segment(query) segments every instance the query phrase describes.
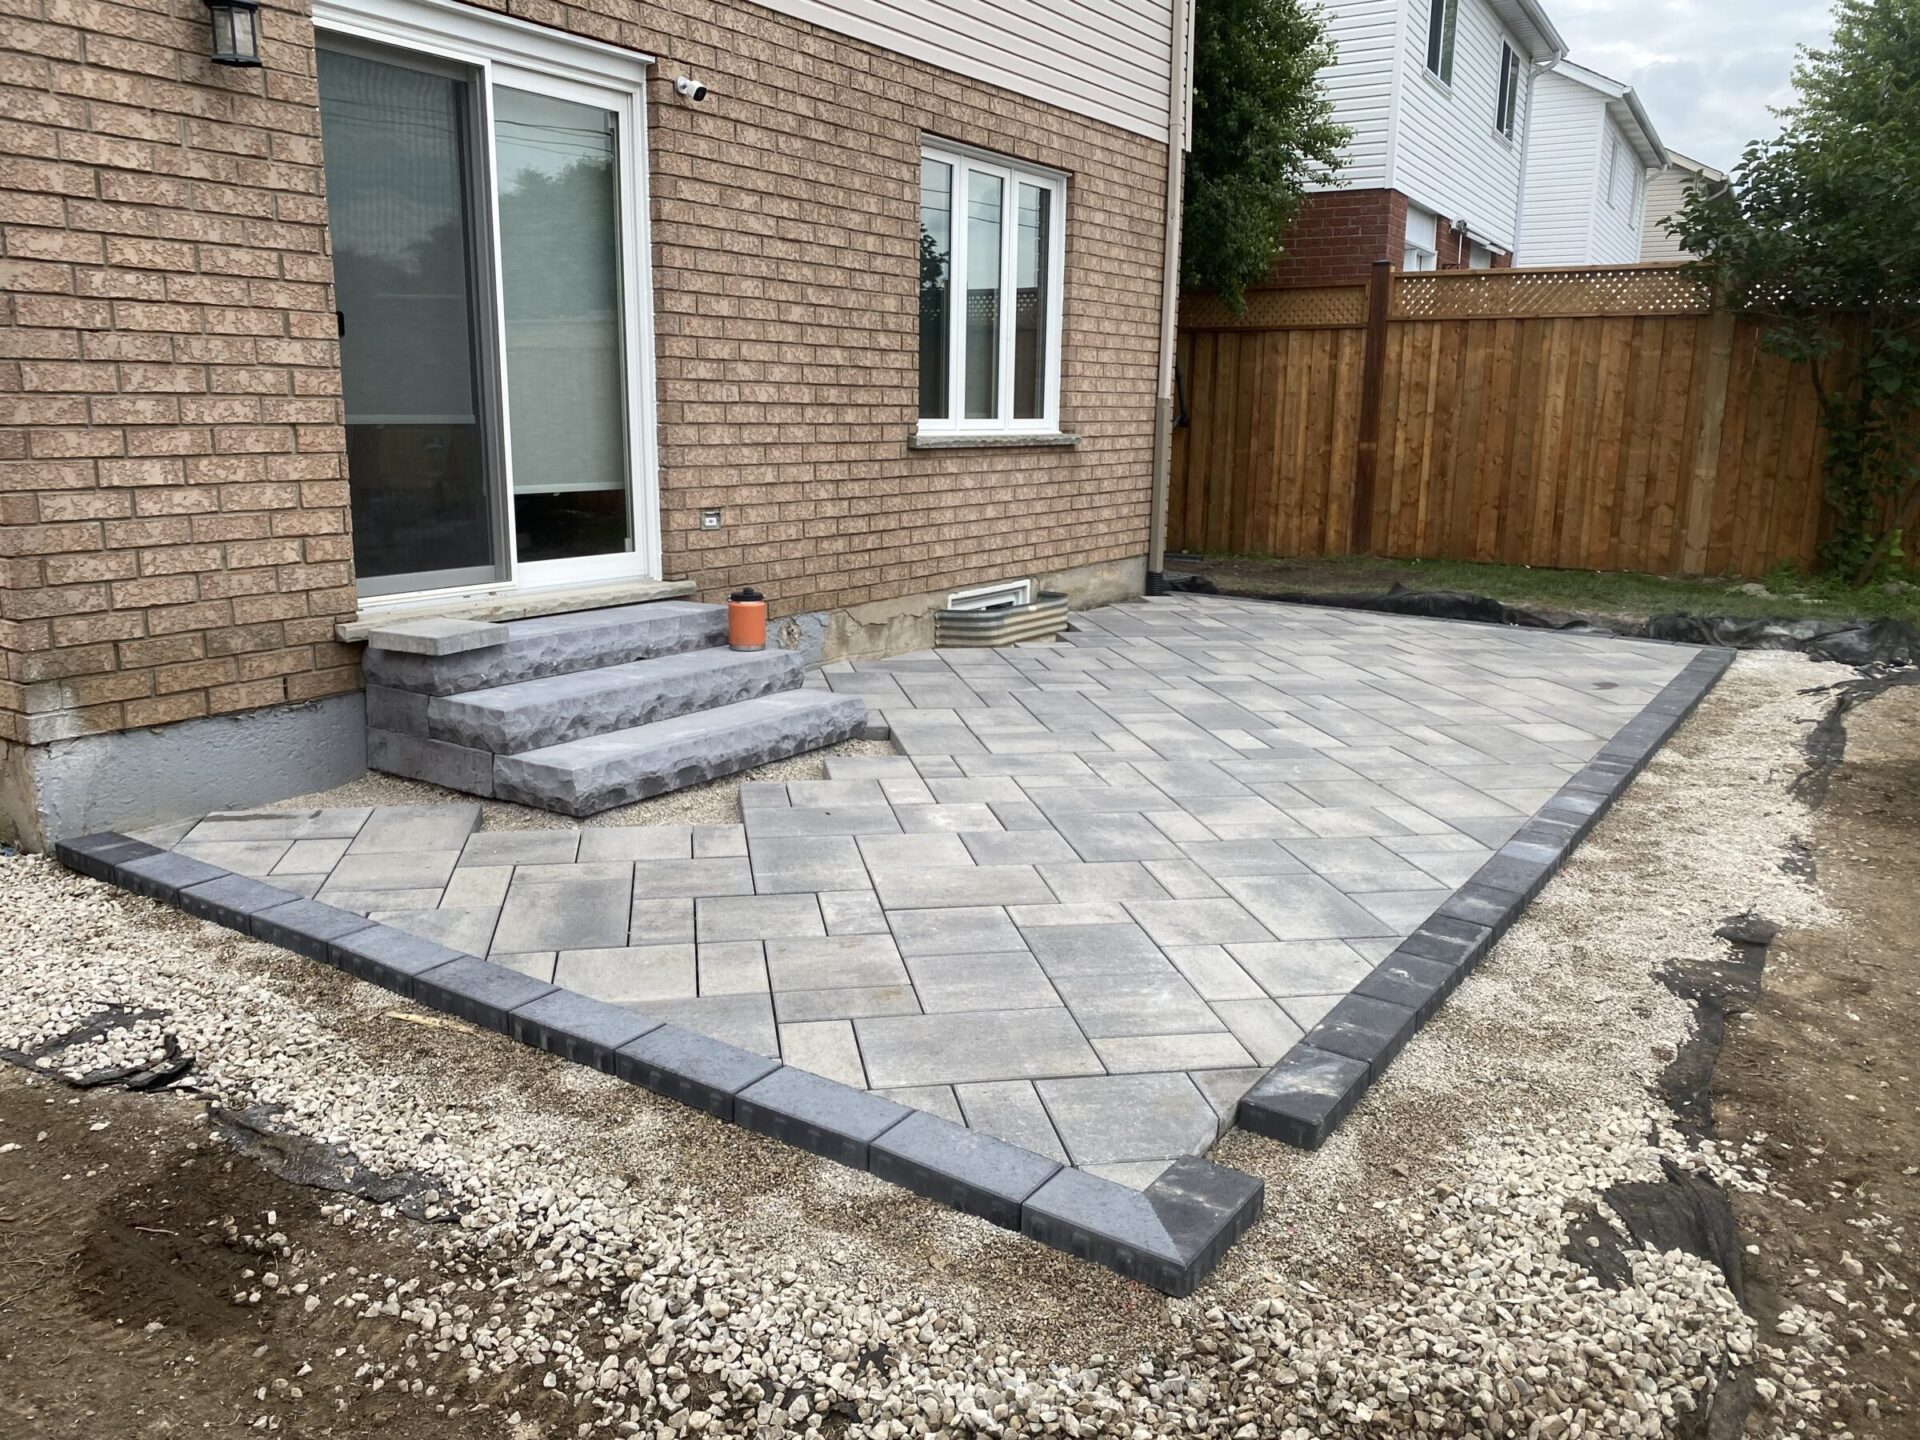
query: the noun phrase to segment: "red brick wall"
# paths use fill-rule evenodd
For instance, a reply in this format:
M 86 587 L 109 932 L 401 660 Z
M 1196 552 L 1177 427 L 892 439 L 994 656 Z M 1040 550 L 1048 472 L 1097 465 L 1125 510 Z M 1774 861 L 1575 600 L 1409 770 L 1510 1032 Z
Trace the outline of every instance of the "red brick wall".
M 1298 221 L 1288 231 L 1269 283 L 1286 286 L 1345 284 L 1364 281 L 1374 260 L 1388 260 L 1398 266 L 1403 256 L 1408 201 L 1402 193 L 1384 189 L 1330 191 L 1305 196 Z

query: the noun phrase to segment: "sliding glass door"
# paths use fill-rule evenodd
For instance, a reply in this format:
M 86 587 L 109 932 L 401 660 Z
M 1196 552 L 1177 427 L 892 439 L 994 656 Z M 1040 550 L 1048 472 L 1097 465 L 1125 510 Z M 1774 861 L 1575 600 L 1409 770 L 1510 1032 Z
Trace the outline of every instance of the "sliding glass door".
M 357 577 L 366 596 L 491 586 L 580 583 L 649 576 L 654 532 L 644 387 L 640 169 L 627 147 L 638 144 L 639 96 L 481 55 L 416 50 L 323 30 L 319 60 L 320 100 L 342 362 Z

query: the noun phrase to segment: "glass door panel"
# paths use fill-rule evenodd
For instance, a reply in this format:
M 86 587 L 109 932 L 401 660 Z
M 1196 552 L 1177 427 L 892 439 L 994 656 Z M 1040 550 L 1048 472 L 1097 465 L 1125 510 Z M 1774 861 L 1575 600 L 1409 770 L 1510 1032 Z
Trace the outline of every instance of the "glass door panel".
M 611 110 L 495 84 L 493 114 L 511 482 L 518 560 L 524 565 L 628 552 L 633 549 L 620 218 L 618 118 Z
M 501 576 L 496 448 L 487 422 L 491 399 L 484 358 L 483 254 L 476 229 L 475 83 L 458 75 L 322 47 L 318 61 L 323 144 L 339 324 L 356 573 L 363 593 L 388 593 L 492 582 Z

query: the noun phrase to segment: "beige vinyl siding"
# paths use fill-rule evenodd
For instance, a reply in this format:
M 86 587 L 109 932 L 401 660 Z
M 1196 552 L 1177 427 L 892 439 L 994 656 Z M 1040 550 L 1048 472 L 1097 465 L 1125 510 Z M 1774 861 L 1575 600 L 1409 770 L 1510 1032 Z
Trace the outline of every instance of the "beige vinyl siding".
M 1174 0 L 763 0 L 767 8 L 909 57 L 1162 141 L 1168 132 L 1169 71 Z
M 1694 258 L 1661 224 L 1664 219 L 1677 213 L 1685 203 L 1690 185 L 1696 179 L 1692 174 L 1676 166 L 1650 177 L 1644 209 L 1639 258 L 1644 261 L 1679 261 Z

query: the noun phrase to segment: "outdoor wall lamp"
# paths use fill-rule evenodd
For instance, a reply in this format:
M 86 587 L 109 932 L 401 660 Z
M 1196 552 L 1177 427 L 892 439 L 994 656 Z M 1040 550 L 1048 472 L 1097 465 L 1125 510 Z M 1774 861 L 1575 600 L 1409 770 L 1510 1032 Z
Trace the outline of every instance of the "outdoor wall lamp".
M 212 60 L 216 64 L 239 67 L 257 67 L 261 65 L 259 50 L 258 7 L 257 0 L 205 0 L 211 15 L 213 38 Z

